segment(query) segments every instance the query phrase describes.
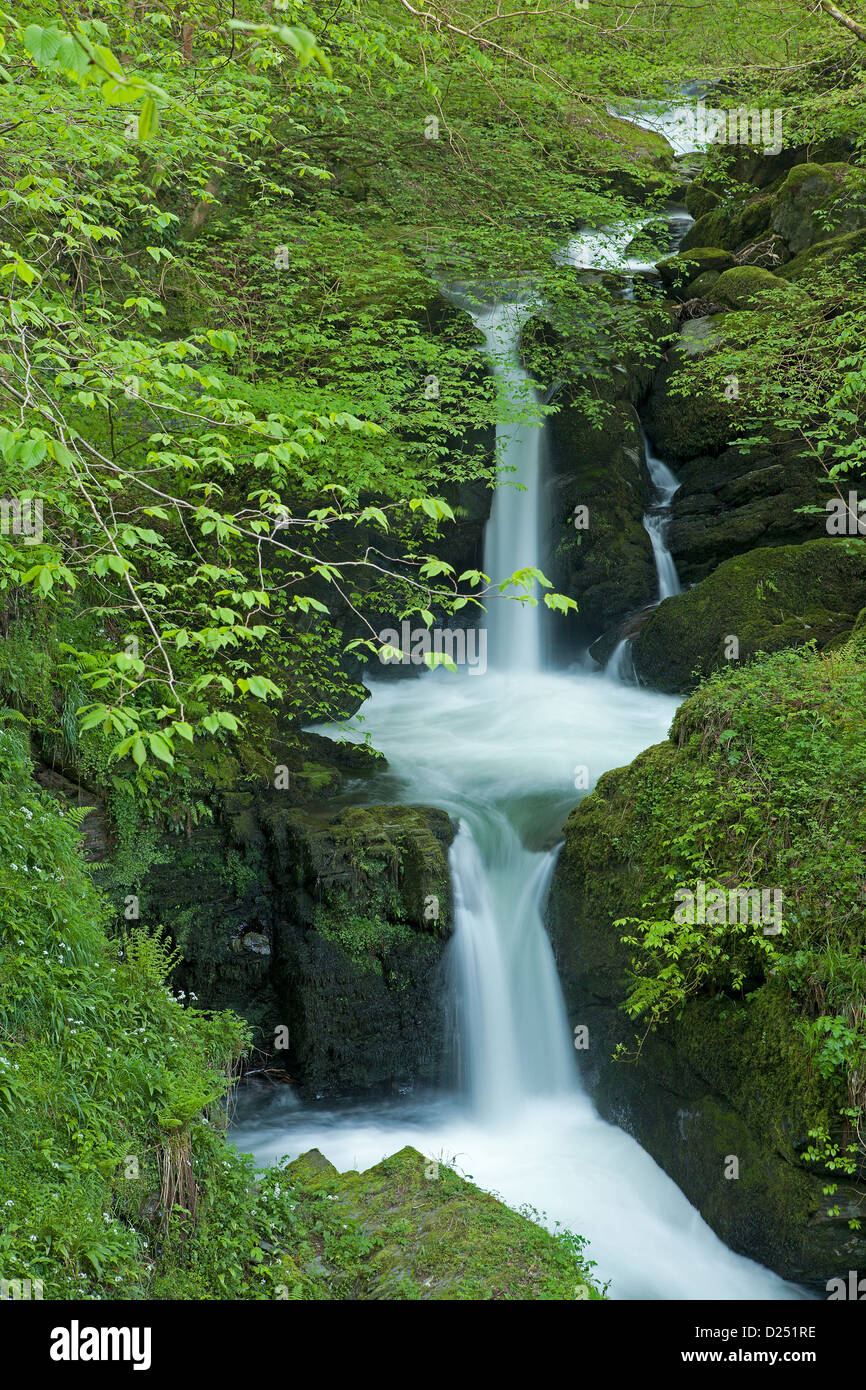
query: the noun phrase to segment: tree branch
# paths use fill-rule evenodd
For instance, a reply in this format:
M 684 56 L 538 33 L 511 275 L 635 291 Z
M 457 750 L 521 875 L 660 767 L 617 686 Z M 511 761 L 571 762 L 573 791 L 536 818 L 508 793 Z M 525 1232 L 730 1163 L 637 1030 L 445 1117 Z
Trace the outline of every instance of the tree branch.
M 843 11 L 830 0 L 819 0 L 819 8 L 828 15 L 837 23 L 851 32 L 858 40 L 866 42 L 866 25 L 857 21 Z

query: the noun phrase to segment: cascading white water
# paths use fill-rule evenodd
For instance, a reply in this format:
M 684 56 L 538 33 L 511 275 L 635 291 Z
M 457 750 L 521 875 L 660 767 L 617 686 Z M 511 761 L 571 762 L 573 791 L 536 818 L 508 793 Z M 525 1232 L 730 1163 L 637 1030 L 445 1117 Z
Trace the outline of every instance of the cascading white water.
M 475 822 L 480 847 L 467 820 L 462 822 L 449 859 L 455 902 L 454 963 L 466 1084 L 474 1112 L 493 1119 L 507 1118 L 525 1097 L 566 1092 L 574 1086 L 575 1077 L 564 1006 L 551 950 L 541 919 L 555 854 L 529 851 L 502 812 Z
M 658 602 L 682 592 L 675 564 L 667 543 L 667 533 L 670 521 L 670 505 L 680 485 L 672 470 L 662 461 L 653 455 L 647 443 L 646 448 L 647 466 L 655 493 L 653 504 L 643 518 L 643 524 L 650 538 L 659 582 Z
M 546 1217 L 586 1236 L 601 1279 L 611 1279 L 611 1297 L 623 1299 L 779 1299 L 800 1297 L 799 1290 L 723 1245 L 672 1181 L 632 1137 L 600 1119 L 580 1083 L 549 942 L 540 920 L 556 841 L 578 795 L 574 787 L 576 766 L 588 770 L 591 785 L 605 769 L 622 765 L 666 734 L 677 700 L 585 671 L 452 675 L 440 668 L 413 681 L 376 683 L 364 711 L 363 730 L 389 759 L 382 800 L 440 806 L 462 824 L 450 856 L 457 916 L 452 950 L 461 1012 L 461 1048 L 467 1076 L 463 1095 L 405 1097 L 331 1106 L 300 1106 L 287 1087 L 277 1087 L 267 1100 L 252 1094 L 238 1101 L 233 1142 L 265 1163 L 317 1147 L 340 1169 L 366 1168 L 409 1143 L 431 1158 L 453 1161 L 479 1184 L 517 1206 L 528 1202 Z
M 648 443 L 644 437 L 645 456 L 654 494 L 653 502 L 643 518 L 643 525 L 650 538 L 658 582 L 657 603 L 682 592 L 674 560 L 667 543 L 667 535 L 670 519 L 670 505 L 680 485 L 672 470 L 652 453 Z M 605 675 L 614 682 L 634 680 L 634 669 L 631 648 L 631 636 L 619 640 L 605 668 Z
M 540 534 L 540 454 L 542 435 L 537 418 L 524 418 L 532 415 L 535 398 L 528 375 L 520 363 L 518 352 L 520 329 L 531 308 L 529 301 L 515 303 L 504 301 L 472 316 L 485 335 L 489 358 L 500 387 L 500 403 L 503 416 L 513 422 L 498 431 L 497 448 L 500 485 L 495 493 L 484 545 L 484 572 L 501 580 L 517 569 L 539 568 Z M 539 623 L 530 603 L 505 595 L 490 600 L 486 619 L 488 664 L 497 670 L 538 670 L 541 656 Z M 537 583 L 525 593 L 537 599 Z
M 283 1086 L 267 1101 L 241 1096 L 233 1132 L 235 1143 L 264 1162 L 319 1146 L 339 1168 L 366 1167 L 410 1143 L 432 1158 L 455 1161 L 480 1184 L 517 1206 L 528 1202 L 546 1217 L 586 1236 L 601 1279 L 611 1279 L 611 1297 L 658 1299 L 783 1299 L 803 1296 L 799 1290 L 724 1246 L 674 1184 L 630 1136 L 601 1120 L 581 1087 L 543 912 L 562 825 L 581 787 L 665 736 L 677 701 L 586 670 L 558 674 L 540 670 L 540 610 L 494 599 L 489 618 L 493 659 L 482 679 L 431 671 L 416 681 L 373 684 L 356 740 L 369 735 L 390 764 L 382 799 L 443 807 L 460 825 L 450 855 L 456 930 L 451 946 L 466 1087 L 462 1096 L 303 1108 Z M 485 539 L 485 567 L 497 581 L 519 566 L 537 563 L 540 435 L 511 425 L 502 427 L 503 453 L 526 488 L 498 493 Z M 515 354 L 521 305 L 478 314 L 511 405 L 527 384 Z M 320 731 L 341 738 L 348 731 L 332 727 Z

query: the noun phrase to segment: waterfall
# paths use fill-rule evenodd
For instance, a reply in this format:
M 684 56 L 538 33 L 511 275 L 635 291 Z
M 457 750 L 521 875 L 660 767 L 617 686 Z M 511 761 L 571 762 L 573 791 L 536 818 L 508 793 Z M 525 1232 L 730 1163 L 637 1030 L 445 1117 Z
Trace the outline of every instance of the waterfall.
M 500 385 L 502 410 L 509 422 L 497 427 L 497 451 L 500 485 L 496 491 L 484 541 L 484 570 L 497 584 L 517 569 L 539 568 L 541 517 L 540 454 L 542 433 L 539 420 L 513 418 L 533 413 L 536 398 L 519 357 L 520 330 L 531 308 L 530 301 L 503 302 L 472 316 L 484 334 L 493 370 Z M 541 663 L 540 611 L 530 603 L 499 595 L 489 598 L 486 617 L 488 666 L 495 670 L 538 670 Z M 537 583 L 527 593 L 538 601 Z
M 382 1102 L 375 1099 L 329 1108 L 299 1106 L 282 1088 L 235 1130 L 235 1142 L 265 1161 L 318 1146 L 342 1169 L 367 1166 L 410 1143 L 432 1158 L 454 1162 L 515 1206 L 529 1203 L 589 1239 L 601 1278 L 611 1278 L 614 1298 L 797 1298 L 799 1291 L 723 1245 L 675 1185 L 627 1133 L 601 1120 L 581 1087 L 552 949 L 543 925 L 543 913 L 564 822 L 581 789 L 665 736 L 678 701 L 583 671 L 545 672 L 541 664 L 540 609 L 494 596 L 488 604 L 489 664 L 483 680 L 464 679 L 438 668 L 411 682 L 373 682 L 361 728 L 325 727 L 319 732 L 373 742 L 388 758 L 382 799 L 444 808 L 459 825 L 450 853 L 455 930 L 448 948 L 456 994 L 462 1085 L 460 1096 Z M 497 583 L 517 568 L 540 567 L 542 429 L 512 422 L 497 429 L 505 485 L 496 495 L 485 535 L 484 569 Z M 507 415 L 529 414 L 535 399 L 518 357 L 519 330 L 531 304 L 526 299 L 472 313 L 484 333 Z M 645 520 L 656 558 L 660 598 L 679 590 L 676 572 L 666 546 L 666 524 L 677 479 L 648 452 L 647 460 L 656 495 Z M 624 674 L 631 655 L 626 641 L 614 656 Z
M 543 912 L 555 855 L 527 850 L 510 818 L 499 809 L 487 808 L 462 820 L 449 858 L 455 901 L 454 967 L 465 1087 L 477 1113 L 501 1115 L 525 1096 L 559 1092 L 576 1084 L 576 1066 L 569 1046 L 566 1014 L 551 949 L 543 924 Z M 536 400 L 519 355 L 520 332 L 532 301 L 500 302 L 472 316 L 483 332 L 508 422 L 497 426 L 497 452 L 503 485 L 496 492 L 484 539 L 484 570 L 497 583 L 517 568 L 541 568 L 541 422 L 518 420 Z M 531 589 L 536 605 L 494 595 L 487 600 L 488 668 L 493 672 L 530 674 L 541 669 L 541 610 L 537 583 Z
M 464 1080 L 475 1113 L 493 1117 L 509 1114 L 525 1097 L 565 1092 L 578 1084 L 563 1000 L 542 916 L 556 853 L 532 853 L 523 846 L 513 826 L 500 814 L 488 822 L 486 842 L 480 849 L 467 822 L 462 821 L 450 855 L 455 908 L 454 962 Z
M 672 470 L 662 461 L 654 456 L 647 441 L 645 439 L 646 460 L 655 495 L 652 504 L 642 520 L 651 541 L 659 585 L 658 602 L 682 592 L 674 561 L 667 544 L 667 535 L 671 514 L 671 502 L 680 485 Z
M 656 605 L 665 599 L 680 593 L 681 588 L 674 560 L 666 542 L 671 516 L 671 502 L 680 485 L 671 468 L 653 454 L 644 435 L 645 456 L 654 494 L 649 507 L 643 518 L 643 525 L 650 539 L 658 583 L 658 594 Z M 605 676 L 614 681 L 629 681 L 634 679 L 634 670 L 631 652 L 631 635 L 619 641 L 605 667 Z

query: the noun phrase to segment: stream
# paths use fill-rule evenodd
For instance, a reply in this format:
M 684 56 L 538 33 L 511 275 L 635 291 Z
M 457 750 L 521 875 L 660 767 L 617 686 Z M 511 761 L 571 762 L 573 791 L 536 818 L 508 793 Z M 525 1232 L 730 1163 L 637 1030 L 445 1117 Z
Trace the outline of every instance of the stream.
M 666 735 L 678 700 L 635 686 L 613 659 L 604 672 L 579 665 L 565 672 L 544 669 L 543 610 L 499 597 L 487 603 L 487 671 L 426 671 L 416 680 L 370 682 L 371 694 L 353 728 L 319 728 L 332 737 L 370 738 L 388 759 L 388 770 L 377 778 L 376 801 L 443 807 L 460 826 L 449 856 L 455 901 L 455 934 L 448 946 L 462 1081 L 453 1093 L 418 1094 L 346 1103 L 301 1104 L 289 1088 L 240 1088 L 232 1133 L 235 1145 L 265 1163 L 317 1147 L 341 1170 L 369 1167 L 409 1143 L 431 1159 L 445 1160 L 514 1207 L 532 1207 L 551 1228 L 558 1223 L 588 1238 L 596 1275 L 615 1299 L 781 1299 L 807 1296 L 771 1272 L 727 1248 L 653 1159 L 624 1131 L 602 1120 L 582 1087 L 543 913 L 563 824 L 580 793 L 575 790 L 575 771 L 586 767 L 590 787 L 605 770 L 624 764 Z M 500 461 L 515 484 L 498 488 L 485 534 L 485 571 L 498 579 L 518 567 L 539 566 L 544 429 L 529 425 L 502 425 Z M 516 351 L 527 302 L 517 299 L 474 311 L 507 404 L 525 402 L 530 387 Z M 677 576 L 665 539 L 667 510 L 678 482 L 664 463 L 649 457 L 655 500 L 645 519 L 656 562 L 660 599 L 679 590 Z M 608 250 L 610 233 L 580 234 L 580 258 Z

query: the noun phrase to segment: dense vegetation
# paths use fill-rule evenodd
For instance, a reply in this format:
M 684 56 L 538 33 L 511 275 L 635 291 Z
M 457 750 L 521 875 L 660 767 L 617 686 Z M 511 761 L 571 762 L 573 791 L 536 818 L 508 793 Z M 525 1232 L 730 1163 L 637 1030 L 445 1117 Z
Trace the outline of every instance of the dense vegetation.
M 505 409 L 464 306 L 492 282 L 520 287 L 546 318 L 528 359 L 541 384 L 568 382 L 568 406 L 602 432 L 622 404 L 601 382 L 621 363 L 643 384 L 676 336 L 683 300 L 725 314 L 709 351 L 689 356 L 670 384 L 671 434 L 705 428 L 708 453 L 731 444 L 786 460 L 791 450 L 841 497 L 863 474 L 865 34 L 832 7 L 793 0 L 683 5 L 554 2 L 524 9 L 467 0 L 414 7 L 405 1 L 193 0 L 181 12 L 159 0 L 32 1 L 0 18 L 0 489 L 35 526 L 0 527 L 0 1207 L 0 1270 L 5 1278 L 43 1278 L 53 1297 L 406 1297 L 511 1297 L 597 1297 L 578 1237 L 551 1237 L 479 1196 L 449 1169 L 436 1192 L 482 1252 L 458 1270 L 445 1247 L 390 1258 L 403 1239 L 378 1210 L 375 1184 L 305 1169 L 259 1176 L 224 1143 L 225 1096 L 251 1037 L 240 1017 L 197 1009 L 167 983 L 179 955 L 159 924 L 125 920 L 117 905 L 144 880 L 165 834 L 187 835 L 212 818 L 230 777 L 261 778 L 274 744 L 299 746 L 301 725 L 355 713 L 382 627 L 473 614 L 498 589 L 569 615 L 576 599 L 515 555 L 513 574 L 484 575 L 466 553 L 498 471 L 491 431 Z M 632 931 L 637 979 L 628 1008 L 655 1027 L 699 992 L 788 991 L 800 1039 L 834 1103 L 814 1116 L 814 1160 L 859 1172 L 866 1064 L 862 923 L 862 642 L 828 655 L 789 652 L 708 681 L 678 719 L 680 780 L 640 792 L 634 849 L 658 889 L 693 878 L 780 881 L 789 903 L 782 942 L 681 936 L 649 893 Z M 803 214 L 803 175 L 782 164 L 757 194 L 735 154 L 714 150 L 689 194 L 700 232 L 659 282 L 638 281 L 627 305 L 611 276 L 579 276 L 554 253 L 578 226 L 641 222 L 641 246 L 664 250 L 660 210 L 685 184 L 666 141 L 621 119 L 634 99 L 664 101 L 698 81 L 722 100 L 784 109 L 786 148 L 842 154 L 809 184 L 807 215 L 822 234 L 781 264 L 772 230 Z M 33 762 L 59 771 L 106 803 L 113 854 L 97 871 L 81 858 L 82 814 L 59 807 L 32 782 Z M 523 1263 L 507 1286 L 485 1278 L 515 1241 Z M 769 247 L 747 265 L 725 262 L 749 240 Z M 411 1155 L 397 1174 L 413 1201 L 420 1191 Z M 526 399 L 517 413 L 537 422 L 550 407 Z

